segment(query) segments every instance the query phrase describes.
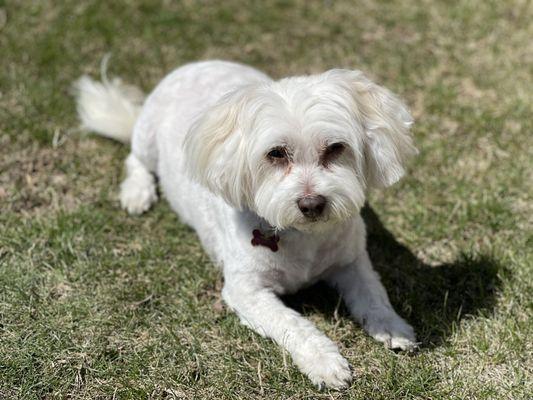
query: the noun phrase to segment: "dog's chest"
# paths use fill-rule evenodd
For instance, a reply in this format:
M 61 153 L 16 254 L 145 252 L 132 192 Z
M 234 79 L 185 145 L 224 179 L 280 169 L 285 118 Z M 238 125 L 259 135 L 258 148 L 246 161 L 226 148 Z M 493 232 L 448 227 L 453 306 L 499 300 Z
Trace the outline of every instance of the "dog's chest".
M 266 271 L 267 279 L 271 280 L 271 285 L 279 294 L 295 292 L 301 288 L 308 286 L 323 278 L 330 268 L 346 263 L 350 261 L 350 256 L 345 248 L 344 241 L 340 241 L 339 234 L 333 234 L 329 237 L 310 238 L 306 237 L 307 240 L 303 241 L 297 235 L 281 238 L 279 252 L 276 253 L 276 262 L 271 264 L 271 271 Z

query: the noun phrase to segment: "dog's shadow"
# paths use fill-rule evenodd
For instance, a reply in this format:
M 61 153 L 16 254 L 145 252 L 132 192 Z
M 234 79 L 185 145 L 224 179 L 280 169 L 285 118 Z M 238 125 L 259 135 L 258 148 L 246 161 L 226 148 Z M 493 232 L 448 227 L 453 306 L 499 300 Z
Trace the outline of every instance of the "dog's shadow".
M 462 319 L 489 313 L 493 310 L 501 282 L 498 276 L 501 266 L 487 256 L 474 258 L 462 254 L 455 262 L 436 266 L 426 264 L 420 260 L 405 246 L 399 243 L 391 233 L 385 228 L 372 208 L 366 206 L 361 213 L 367 226 L 368 250 L 375 268 L 379 273 L 390 297 L 392 303 L 398 313 L 409 321 L 414 327 L 422 347 L 440 346 L 456 328 Z M 284 297 L 284 301 L 291 307 L 305 314 L 318 311 L 322 313 L 328 318 L 332 316 L 339 303 L 339 296 L 335 291 L 324 284 L 320 283 L 293 295 Z M 348 318 L 348 313 L 344 306 L 340 307 L 342 318 Z

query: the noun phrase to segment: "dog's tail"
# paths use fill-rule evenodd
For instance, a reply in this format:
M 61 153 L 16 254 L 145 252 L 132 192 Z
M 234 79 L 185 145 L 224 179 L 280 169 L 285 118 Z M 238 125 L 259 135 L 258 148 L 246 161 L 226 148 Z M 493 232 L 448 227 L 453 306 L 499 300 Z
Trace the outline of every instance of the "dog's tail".
M 107 62 L 109 57 L 107 56 L 103 59 L 101 68 L 102 82 L 96 81 L 85 75 L 74 83 L 74 91 L 76 98 L 77 109 L 83 129 L 93 131 L 101 135 L 121 142 L 128 143 L 131 137 L 134 124 L 140 111 L 145 95 L 137 87 L 125 84 L 118 78 L 108 79 L 106 73 Z

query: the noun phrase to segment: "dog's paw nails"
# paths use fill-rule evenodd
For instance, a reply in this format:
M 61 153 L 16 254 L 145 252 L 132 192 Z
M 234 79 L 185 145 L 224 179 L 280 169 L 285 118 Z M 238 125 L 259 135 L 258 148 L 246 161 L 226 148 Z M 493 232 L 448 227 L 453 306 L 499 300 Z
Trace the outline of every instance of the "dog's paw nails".
M 365 328 L 372 337 L 378 341 L 383 343 L 387 348 L 408 351 L 413 351 L 417 349 L 419 343 L 416 341 L 416 337 L 413 328 L 408 324 L 404 320 L 394 313 L 374 319 L 366 320 Z
M 420 343 L 415 341 L 414 339 L 410 339 L 402 337 L 391 337 L 389 341 L 384 345 L 388 348 L 395 350 L 400 350 L 404 351 L 413 352 L 417 350 Z

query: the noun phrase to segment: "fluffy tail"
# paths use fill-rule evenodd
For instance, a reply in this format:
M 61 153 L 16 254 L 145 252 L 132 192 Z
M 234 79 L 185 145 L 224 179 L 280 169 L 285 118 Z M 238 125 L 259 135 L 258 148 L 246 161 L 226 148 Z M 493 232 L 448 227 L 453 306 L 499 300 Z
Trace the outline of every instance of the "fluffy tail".
M 102 63 L 102 82 L 96 81 L 85 75 L 73 84 L 76 97 L 77 109 L 83 128 L 92 131 L 109 138 L 126 143 L 130 141 L 133 127 L 144 100 L 144 94 L 137 87 L 125 84 L 118 78 L 108 80 L 106 72 L 107 56 Z

